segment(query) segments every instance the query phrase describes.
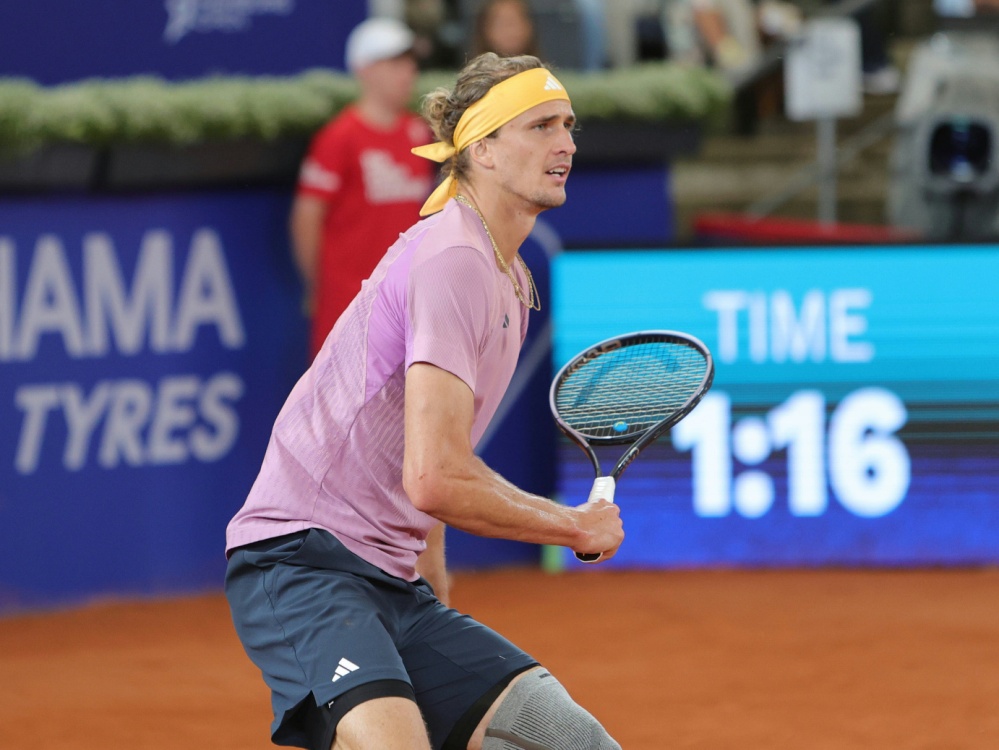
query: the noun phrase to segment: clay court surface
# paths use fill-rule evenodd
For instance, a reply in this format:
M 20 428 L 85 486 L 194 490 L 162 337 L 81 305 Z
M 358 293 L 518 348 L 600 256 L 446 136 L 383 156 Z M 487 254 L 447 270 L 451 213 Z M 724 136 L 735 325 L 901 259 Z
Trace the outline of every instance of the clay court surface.
M 627 750 L 706 749 L 817 750 L 855 748 L 942 750 L 999 748 L 999 571 L 642 572 L 547 575 L 533 569 L 456 575 L 453 604 L 507 634 L 551 668 L 582 704 L 599 716 Z M 101 603 L 69 611 L 0 618 L 0 748 L 7 749 L 251 750 L 268 748 L 269 696 L 234 635 L 223 596 L 214 594 L 180 599 Z

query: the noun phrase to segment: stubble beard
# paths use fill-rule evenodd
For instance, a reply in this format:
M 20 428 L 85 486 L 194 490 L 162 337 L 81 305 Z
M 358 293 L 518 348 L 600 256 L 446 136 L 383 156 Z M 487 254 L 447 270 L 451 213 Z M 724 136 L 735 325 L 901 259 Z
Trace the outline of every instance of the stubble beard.
M 531 188 L 517 187 L 515 179 L 504 179 L 501 183 L 505 190 L 517 197 L 525 204 L 541 212 L 549 209 L 561 207 L 567 201 L 567 195 L 564 185 L 561 189 L 557 188 L 546 189 L 542 187 Z
M 529 201 L 537 208 L 541 210 L 546 210 L 560 207 L 565 204 L 567 197 L 565 190 L 563 189 L 559 191 L 548 191 L 540 190 L 529 197 Z

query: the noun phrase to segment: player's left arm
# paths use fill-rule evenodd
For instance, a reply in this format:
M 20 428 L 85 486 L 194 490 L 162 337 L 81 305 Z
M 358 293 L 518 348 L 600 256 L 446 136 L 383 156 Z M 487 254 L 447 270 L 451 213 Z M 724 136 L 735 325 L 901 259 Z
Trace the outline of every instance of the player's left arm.
M 417 560 L 416 567 L 417 573 L 427 580 L 433 588 L 438 598 L 444 605 L 449 605 L 449 583 L 445 559 L 445 524 L 440 523 L 429 532 L 426 541 L 427 547 Z

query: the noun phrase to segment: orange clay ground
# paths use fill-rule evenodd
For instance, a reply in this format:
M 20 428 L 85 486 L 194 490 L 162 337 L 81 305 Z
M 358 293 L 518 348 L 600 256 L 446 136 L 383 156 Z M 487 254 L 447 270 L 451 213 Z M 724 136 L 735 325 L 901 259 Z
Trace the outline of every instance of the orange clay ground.
M 999 570 L 870 572 L 850 571 L 770 572 L 573 573 L 551 576 L 531 569 L 456 575 L 453 604 L 504 633 L 551 668 L 579 701 L 597 715 L 627 750 L 703 749 L 762 750 L 996 750 L 999 746 Z M 4 750 L 176 749 L 251 750 L 268 748 L 269 698 L 258 675 L 244 655 L 232 629 L 224 597 L 216 594 L 172 600 L 103 603 L 71 611 L 0 618 L 0 747 Z

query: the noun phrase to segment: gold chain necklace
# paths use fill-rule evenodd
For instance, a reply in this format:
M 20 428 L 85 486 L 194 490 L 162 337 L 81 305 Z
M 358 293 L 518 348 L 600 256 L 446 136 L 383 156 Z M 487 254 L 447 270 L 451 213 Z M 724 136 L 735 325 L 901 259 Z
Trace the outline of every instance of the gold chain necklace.
M 496 259 L 500 267 L 509 278 L 513 286 L 516 297 L 527 309 L 541 311 L 540 299 L 530 271 L 524 260 L 518 253 L 516 257 L 519 261 L 527 277 L 529 288 L 526 299 L 523 290 L 517 281 L 512 270 L 503 257 L 483 215 L 475 205 L 462 195 L 458 194 L 454 197 L 458 202 L 472 209 L 479 218 L 492 245 Z

